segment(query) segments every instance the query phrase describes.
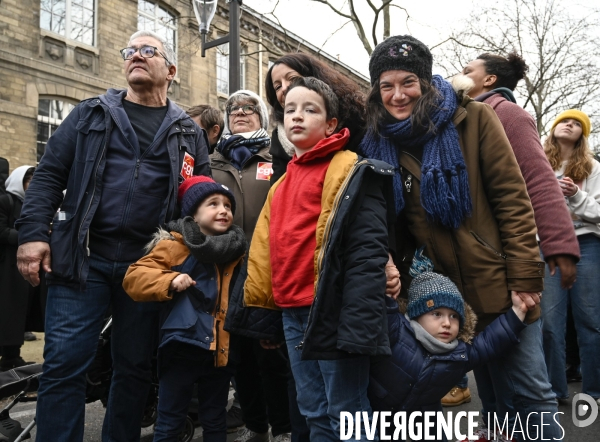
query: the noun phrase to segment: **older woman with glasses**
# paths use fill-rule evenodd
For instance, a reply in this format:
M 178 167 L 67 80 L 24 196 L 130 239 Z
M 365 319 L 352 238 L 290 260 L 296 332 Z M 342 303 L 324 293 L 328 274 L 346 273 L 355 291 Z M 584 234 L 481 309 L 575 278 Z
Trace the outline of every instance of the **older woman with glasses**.
M 248 240 L 251 239 L 255 224 L 263 205 L 270 186 L 269 182 L 272 158 L 269 152 L 271 141 L 267 130 L 269 122 L 267 108 L 261 98 L 251 91 L 241 90 L 232 94 L 226 104 L 223 133 L 211 157 L 211 166 L 214 179 L 230 188 L 238 202 L 238 207 L 234 219 L 234 224 L 239 225 L 245 232 Z

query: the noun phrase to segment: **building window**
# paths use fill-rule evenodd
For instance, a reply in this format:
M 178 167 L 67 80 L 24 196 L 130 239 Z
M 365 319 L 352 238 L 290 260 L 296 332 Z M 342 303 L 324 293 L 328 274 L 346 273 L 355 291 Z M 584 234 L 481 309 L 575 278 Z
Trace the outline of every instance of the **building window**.
M 70 103 L 57 100 L 43 99 L 39 100 L 38 112 L 37 149 L 37 161 L 39 162 L 45 151 L 45 148 L 48 140 L 66 117 L 75 106 Z
M 138 30 L 144 30 L 153 31 L 166 40 L 176 53 L 177 50 L 177 22 L 175 16 L 157 3 L 145 0 L 138 0 Z M 169 60 L 175 64 L 175 60 Z
M 229 95 L 229 46 L 227 42 L 217 48 L 217 92 L 222 94 Z M 241 47 L 240 54 L 240 89 L 245 89 L 245 59 L 246 51 L 245 47 Z
M 95 45 L 95 0 L 41 0 L 40 5 L 40 27 L 68 38 L 91 46 Z

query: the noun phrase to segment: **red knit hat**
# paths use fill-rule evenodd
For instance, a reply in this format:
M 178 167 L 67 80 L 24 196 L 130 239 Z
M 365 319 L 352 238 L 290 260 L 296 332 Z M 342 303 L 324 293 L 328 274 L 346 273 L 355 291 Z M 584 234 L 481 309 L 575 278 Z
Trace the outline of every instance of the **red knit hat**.
M 206 198 L 216 193 L 222 194 L 228 197 L 231 203 L 232 214 L 235 214 L 236 205 L 235 198 L 233 194 L 228 187 L 216 182 L 209 177 L 200 175 L 201 176 L 194 176 L 185 180 L 179 187 L 178 192 L 178 199 L 181 209 L 181 213 L 182 217 L 189 216 L 193 216 L 196 209 L 202 202 Z

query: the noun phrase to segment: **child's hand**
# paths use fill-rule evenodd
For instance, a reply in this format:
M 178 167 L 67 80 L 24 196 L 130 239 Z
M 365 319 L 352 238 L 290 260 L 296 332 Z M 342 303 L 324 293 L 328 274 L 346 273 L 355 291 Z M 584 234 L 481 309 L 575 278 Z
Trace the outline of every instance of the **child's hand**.
M 527 305 L 518 293 L 519 292 L 511 291 L 511 297 L 513 305 L 513 310 L 519 319 L 522 321 L 525 319 L 526 314 L 529 309 L 528 309 Z
M 170 282 L 169 290 L 179 292 L 183 291 L 189 287 L 197 283 L 187 274 L 180 274 Z
M 400 274 L 395 265 L 392 259 L 391 255 L 389 255 L 389 260 L 385 267 L 386 277 L 386 295 L 391 297 L 395 299 L 399 296 L 401 287 Z

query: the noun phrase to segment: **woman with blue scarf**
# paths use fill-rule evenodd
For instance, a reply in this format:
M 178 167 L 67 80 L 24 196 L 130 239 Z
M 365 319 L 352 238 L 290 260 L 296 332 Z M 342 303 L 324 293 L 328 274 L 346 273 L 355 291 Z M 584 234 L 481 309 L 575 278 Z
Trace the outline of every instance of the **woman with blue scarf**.
M 547 376 L 542 347 L 539 304 L 543 288 L 544 264 L 540 258 L 533 212 L 524 181 L 501 123 L 490 106 L 472 100 L 439 75 L 432 75 L 433 56 L 423 43 L 411 36 L 393 36 L 380 43 L 372 54 L 369 65 L 372 89 L 367 99 L 367 132 L 359 148 L 364 157 L 380 159 L 397 167 L 393 187 L 397 220 L 394 227 L 396 243 L 391 245 L 395 262 L 401 273 L 402 289 L 405 297 L 411 281 L 408 271 L 415 250 L 424 247 L 424 254 L 434 263 L 434 271 L 449 277 L 478 316 L 477 332 L 511 307 L 511 292 L 516 292 L 530 308 L 525 321 L 529 325 L 520 336 L 521 343 L 499 363 L 503 365 L 502 375 L 494 380 L 494 388 L 509 391 L 523 422 L 527 421 L 531 436 L 542 424 L 554 440 L 562 440 L 561 428 L 554 419 L 557 407 Z M 377 363 L 389 365 L 388 376 L 403 377 L 389 361 L 384 360 Z M 374 403 L 387 392 L 371 391 Z

